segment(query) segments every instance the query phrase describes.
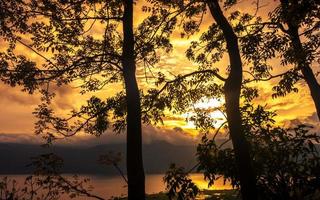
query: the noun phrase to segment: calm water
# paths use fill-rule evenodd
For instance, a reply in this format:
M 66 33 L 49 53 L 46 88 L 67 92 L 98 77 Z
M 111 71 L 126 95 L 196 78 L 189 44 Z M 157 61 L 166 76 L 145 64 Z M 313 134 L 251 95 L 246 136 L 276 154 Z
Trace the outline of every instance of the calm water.
M 82 175 L 78 178 L 90 178 L 90 185 L 94 188 L 91 193 L 103 197 L 107 199 L 113 196 L 126 196 L 127 189 L 125 181 L 119 176 L 110 176 Z M 165 191 L 165 186 L 163 182 L 163 174 L 152 174 L 150 175 L 146 175 L 146 193 L 149 194 L 159 193 L 160 192 Z M 200 189 L 212 189 L 210 190 L 219 189 L 230 189 L 232 188 L 228 182 L 224 186 L 222 178 L 216 181 L 214 186 L 210 188 L 207 187 L 207 182 L 203 180 L 203 174 L 192 174 L 190 176 Z M 25 179 L 26 175 L 8 175 L 8 177 L 14 179 L 18 181 L 18 183 L 23 183 L 24 179 Z M 73 177 L 70 175 L 66 175 L 66 177 Z M 87 198 L 76 198 L 79 199 L 89 199 Z M 68 198 L 64 198 L 64 200 L 70 199 Z M 2 174 L 0 177 L 5 177 Z

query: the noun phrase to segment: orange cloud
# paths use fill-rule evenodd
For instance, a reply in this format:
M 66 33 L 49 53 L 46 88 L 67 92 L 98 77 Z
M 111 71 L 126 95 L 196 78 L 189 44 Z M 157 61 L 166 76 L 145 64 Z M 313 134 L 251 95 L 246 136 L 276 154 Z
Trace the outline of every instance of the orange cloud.
M 5 133 L 0 136 L 0 141 L 14 141 L 14 137 L 19 138 L 16 133 L 24 133 L 26 138 L 33 134 L 33 125 L 36 120 L 31 113 L 39 102 L 39 94 L 31 95 L 20 92 L 20 88 L 11 88 L 7 86 L 1 85 L 0 90 L 1 97 L 0 100 L 1 111 L 0 120 L 0 132 Z M 310 97 L 308 89 L 304 83 L 298 84 L 299 93 L 290 94 L 285 97 L 274 99 L 271 96 L 272 92 L 271 87 L 277 83 L 277 79 L 272 81 L 255 83 L 254 85 L 259 88 L 261 96 L 253 102 L 257 104 L 267 105 L 267 108 L 278 113 L 277 120 L 279 124 L 284 124 L 296 119 L 315 124 L 312 117 L 315 109 Z M 180 38 L 179 30 L 175 31 L 172 38 L 173 50 L 169 54 L 161 53 L 160 62 L 152 69 L 154 73 L 160 71 L 166 74 L 185 74 L 198 68 L 197 65 L 189 61 L 185 56 L 185 52 L 192 40 L 197 40 L 202 31 L 205 31 L 212 22 L 212 19 L 208 13 L 204 19 L 200 32 L 189 38 Z M 146 143 L 155 139 L 163 139 L 175 143 L 196 141 L 195 136 L 197 131 L 190 127 L 185 121 L 185 117 L 170 114 L 164 119 L 165 125 L 156 127 L 150 126 L 145 126 L 143 130 Z M 56 97 L 53 103 L 53 107 L 61 114 L 68 114 L 71 109 L 78 108 L 94 93 L 90 93 L 83 95 L 79 94 L 79 82 L 75 82 L 70 85 L 61 87 L 51 86 L 50 88 L 56 93 Z M 95 95 L 104 98 L 109 96 L 124 88 L 121 84 L 115 84 L 93 94 Z M 145 70 L 143 66 L 139 66 L 138 71 L 139 85 L 144 90 L 154 86 L 151 80 L 146 80 L 144 76 Z M 38 63 L 42 63 L 43 59 L 25 47 L 18 45 L 17 52 L 27 55 L 31 59 Z M 275 1 L 265 1 L 260 1 L 262 6 L 257 13 L 265 18 L 268 11 L 276 5 Z M 250 1 L 241 1 L 241 3 L 233 8 L 246 11 L 250 8 L 253 13 L 255 10 L 255 5 Z M 142 20 L 146 14 L 141 12 L 140 7 L 140 0 L 135 8 L 135 24 Z M 269 63 L 275 67 L 273 73 L 276 74 L 286 70 L 288 68 L 280 68 L 279 61 L 275 59 Z M 224 58 L 221 62 L 217 64 L 222 74 L 224 74 L 228 65 L 228 59 Z M 88 140 L 93 141 L 92 137 L 88 136 L 81 136 L 74 139 L 70 139 L 71 142 L 78 142 L 81 140 Z M 97 37 L 101 36 L 101 27 L 97 26 L 88 33 L 93 34 Z M 105 137 L 104 141 L 108 141 L 108 137 L 113 137 L 113 134 L 109 133 Z M 109 141 L 118 141 L 115 138 Z M 24 139 L 20 141 L 26 141 L 29 139 Z

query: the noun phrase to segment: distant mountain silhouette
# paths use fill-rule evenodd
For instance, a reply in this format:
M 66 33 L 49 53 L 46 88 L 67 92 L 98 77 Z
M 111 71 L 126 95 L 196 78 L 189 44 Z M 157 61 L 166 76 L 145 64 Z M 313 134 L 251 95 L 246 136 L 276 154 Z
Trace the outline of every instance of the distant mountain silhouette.
M 123 156 L 123 160 L 120 165 L 125 173 L 125 144 L 109 144 L 90 147 L 70 146 L 55 146 L 48 148 L 44 148 L 39 145 L 29 144 L 0 143 L 0 174 L 23 174 L 32 172 L 32 168 L 26 166 L 31 163 L 30 158 L 42 154 L 52 152 L 58 155 L 64 159 L 64 164 L 63 173 L 95 174 L 101 174 L 112 175 L 117 173 L 113 166 L 104 166 L 99 164 L 98 161 L 99 155 L 107 153 L 111 151 L 116 152 L 121 152 Z M 195 145 L 175 145 L 165 142 L 156 142 L 143 145 L 144 161 L 145 170 L 147 174 L 158 173 L 162 173 L 166 171 L 170 163 L 175 163 L 188 169 L 195 165 L 196 161 L 195 157 L 196 147 Z
M 58 155 L 64 159 L 64 164 L 63 173 L 92 174 L 116 175 L 118 173 L 113 166 L 104 166 L 98 163 L 99 155 L 107 153 L 111 151 L 116 152 L 121 152 L 123 156 L 123 160 L 120 164 L 121 169 L 125 172 L 125 144 L 107 144 L 90 147 L 72 146 L 55 146 L 48 148 L 44 148 L 39 145 L 31 144 L 0 143 L 0 174 L 27 174 L 32 172 L 32 168 L 26 166 L 31 163 L 30 158 L 42 154 L 52 152 Z M 195 152 L 196 154 L 196 145 L 175 145 L 165 142 L 153 142 L 152 144 L 143 144 L 144 164 L 146 174 L 163 173 L 167 170 L 170 163 L 175 163 L 188 169 L 194 166 L 196 163 Z M 320 151 L 320 144 L 316 146 Z

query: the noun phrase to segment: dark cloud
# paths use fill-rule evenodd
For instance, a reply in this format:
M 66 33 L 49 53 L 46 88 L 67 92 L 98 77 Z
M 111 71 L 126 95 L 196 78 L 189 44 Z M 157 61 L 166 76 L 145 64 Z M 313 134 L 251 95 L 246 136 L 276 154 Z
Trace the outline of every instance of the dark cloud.
M 15 133 L 0 133 L 0 142 L 3 143 L 12 143 L 29 144 L 35 144 L 44 143 L 44 140 L 40 137 L 31 134 Z
M 298 125 L 304 124 L 305 125 L 312 126 L 313 128 L 312 130 L 315 132 L 320 134 L 320 129 L 318 117 L 316 113 L 314 112 L 313 114 L 305 118 L 301 118 L 292 120 L 289 120 L 285 122 L 285 126 L 286 128 L 290 127 L 294 127 Z
M 183 132 L 183 129 L 180 127 L 174 127 L 173 130 L 177 132 Z
M 176 127 L 177 128 L 170 129 L 162 127 L 156 127 L 152 126 L 148 125 L 150 126 L 145 126 L 143 127 L 143 131 L 144 143 L 151 143 L 157 141 L 165 141 L 172 144 L 188 144 L 192 143 L 193 144 L 197 142 L 198 138 L 192 136 L 184 131 L 180 128 Z
M 198 142 L 198 138 L 192 136 L 181 129 L 177 127 L 173 129 L 169 129 L 156 127 L 152 126 L 143 126 L 143 143 L 148 144 L 155 142 L 163 141 L 172 144 L 181 145 L 190 144 L 194 144 Z M 126 143 L 126 133 L 115 134 L 111 130 L 104 133 L 104 134 L 99 137 L 83 134 L 60 140 L 56 140 L 56 144 L 67 145 L 73 145 L 92 146 L 102 144 L 109 144 Z M 0 133 L 0 142 L 5 143 L 21 143 L 25 144 L 32 143 L 44 143 L 45 141 L 39 135 L 35 135 L 31 133 L 11 133 Z
M 180 128 L 169 129 L 162 127 L 157 127 L 149 125 L 143 127 L 143 143 L 148 144 L 155 142 L 163 141 L 172 144 L 182 145 L 183 144 L 195 144 L 198 140 L 198 139 L 185 132 Z M 108 131 L 99 137 L 89 136 L 85 136 L 74 138 L 70 138 L 66 141 L 71 144 L 90 145 L 104 144 L 115 143 L 126 143 L 126 134 L 125 132 L 118 134 L 116 134 L 110 131 Z

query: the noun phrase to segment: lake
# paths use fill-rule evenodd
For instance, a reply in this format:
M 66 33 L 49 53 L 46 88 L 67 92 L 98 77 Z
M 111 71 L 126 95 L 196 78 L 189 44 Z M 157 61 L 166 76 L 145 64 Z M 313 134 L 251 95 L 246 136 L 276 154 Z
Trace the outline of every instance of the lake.
M 126 184 L 124 180 L 119 176 L 114 176 L 92 175 L 80 175 L 79 178 L 90 178 L 90 184 L 94 188 L 91 193 L 102 197 L 108 199 L 114 196 L 120 197 L 121 196 L 126 196 L 127 192 Z M 153 194 L 165 191 L 165 186 L 163 182 L 163 178 L 164 174 L 147 174 L 146 177 L 146 194 Z M 208 183 L 203 180 L 203 174 L 191 174 L 190 177 L 200 189 L 208 189 L 212 190 L 219 189 L 232 189 L 230 183 L 223 184 L 223 179 L 218 179 L 212 187 L 208 188 Z M 0 175 L 1 178 L 5 176 L 17 180 L 18 183 L 23 183 L 24 179 L 25 179 L 26 175 Z M 72 177 L 72 175 L 65 175 L 65 177 Z M 87 198 L 76 198 L 79 199 L 90 199 L 86 197 Z M 64 200 L 70 199 L 65 197 Z

